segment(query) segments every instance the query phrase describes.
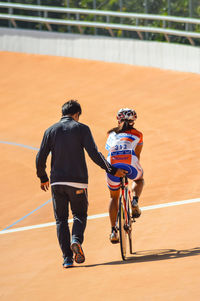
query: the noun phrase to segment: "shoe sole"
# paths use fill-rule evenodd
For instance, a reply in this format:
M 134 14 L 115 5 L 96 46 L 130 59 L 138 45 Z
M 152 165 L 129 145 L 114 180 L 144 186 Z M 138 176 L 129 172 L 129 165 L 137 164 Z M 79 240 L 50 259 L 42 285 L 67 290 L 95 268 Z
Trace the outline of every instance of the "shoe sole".
M 71 249 L 75 254 L 75 262 L 79 264 L 84 262 L 85 260 L 84 252 L 83 251 L 81 247 L 78 243 L 74 243 L 71 245 Z
M 68 265 L 63 265 L 63 268 L 71 268 L 75 266 L 72 264 Z
M 119 240 L 115 240 L 115 241 L 110 240 L 110 241 L 112 244 L 116 244 L 119 243 Z

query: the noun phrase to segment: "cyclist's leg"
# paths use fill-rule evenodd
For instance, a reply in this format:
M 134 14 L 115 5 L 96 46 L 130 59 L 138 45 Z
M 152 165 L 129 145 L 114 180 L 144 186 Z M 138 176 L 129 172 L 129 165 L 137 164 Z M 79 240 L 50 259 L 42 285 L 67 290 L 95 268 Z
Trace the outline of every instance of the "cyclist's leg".
M 107 183 L 110 193 L 109 215 L 110 218 L 111 228 L 110 242 L 115 243 L 119 242 L 119 238 L 118 233 L 116 228 L 116 224 L 118 212 L 118 202 L 120 191 L 120 178 L 112 176 L 113 175 L 107 174 Z
M 133 180 L 132 188 L 133 198 L 131 202 L 132 206 L 132 216 L 133 218 L 137 218 L 141 215 L 141 211 L 138 204 L 138 201 L 143 189 L 144 183 L 143 175 L 143 171 L 141 166 L 136 156 L 134 156 L 132 162 L 131 168 L 132 172 L 129 173 L 128 177 Z
M 144 180 L 143 175 L 140 179 L 134 180 L 133 179 L 132 188 L 133 196 L 138 198 L 138 200 L 142 192 L 144 184 Z
M 120 189 L 114 191 L 112 190 L 110 190 L 110 198 L 109 211 L 109 215 L 110 219 L 111 227 L 115 227 L 117 218 L 118 210 L 118 203 L 120 191 Z
M 132 205 L 132 217 L 135 218 L 136 218 L 140 217 L 141 213 L 141 208 L 140 210 L 138 202 L 144 185 L 144 181 L 143 177 L 137 180 L 134 180 L 132 186 L 133 198 L 131 203 Z
M 118 213 L 118 202 L 120 191 L 120 189 L 116 190 L 117 191 L 110 190 L 110 197 L 109 211 L 109 215 L 110 219 L 111 227 L 110 242 L 114 244 L 119 242 L 119 239 L 118 230 L 116 226 L 117 217 Z
M 109 207 L 109 214 L 110 218 L 111 226 L 114 227 L 116 223 L 118 210 L 118 202 L 120 191 L 120 178 L 118 177 L 112 176 L 114 175 L 107 174 L 107 185 L 109 189 L 110 193 L 110 198 L 111 196 Z

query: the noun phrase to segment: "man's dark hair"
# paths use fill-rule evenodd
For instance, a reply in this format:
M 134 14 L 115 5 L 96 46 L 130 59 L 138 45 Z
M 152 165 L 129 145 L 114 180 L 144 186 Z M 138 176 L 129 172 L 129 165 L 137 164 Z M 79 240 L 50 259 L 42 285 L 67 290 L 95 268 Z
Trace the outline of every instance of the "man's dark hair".
M 82 112 L 82 111 L 81 107 L 77 100 L 71 100 L 67 101 L 67 102 L 63 104 L 62 109 L 62 114 L 63 116 L 68 115 L 73 115 L 77 113 L 79 113 L 80 116 Z

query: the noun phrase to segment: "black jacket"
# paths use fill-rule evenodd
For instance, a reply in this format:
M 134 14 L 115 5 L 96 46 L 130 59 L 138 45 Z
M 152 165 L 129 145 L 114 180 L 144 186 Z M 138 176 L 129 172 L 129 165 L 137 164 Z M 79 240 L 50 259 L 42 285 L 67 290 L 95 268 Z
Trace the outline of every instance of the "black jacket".
M 36 163 L 37 175 L 43 183 L 48 181 L 48 177 L 46 171 L 46 161 L 49 154 L 51 151 L 51 172 L 50 179 L 51 183 L 58 182 L 65 182 L 88 183 L 88 175 L 84 151 L 85 149 L 93 161 L 107 172 L 114 175 L 117 169 L 108 163 L 102 154 L 98 150 L 91 133 L 89 127 L 81 123 L 77 122 L 72 118 L 68 116 L 65 116 L 57 123 L 53 125 L 45 131 L 41 146 L 36 158 Z

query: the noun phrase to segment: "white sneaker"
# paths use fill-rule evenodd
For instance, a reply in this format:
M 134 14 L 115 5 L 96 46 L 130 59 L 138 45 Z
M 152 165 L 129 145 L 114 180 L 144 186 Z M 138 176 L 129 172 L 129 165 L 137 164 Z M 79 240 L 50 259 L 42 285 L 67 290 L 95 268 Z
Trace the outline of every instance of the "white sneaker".
M 117 232 L 113 230 L 111 234 L 110 235 L 110 239 L 111 243 L 115 244 L 118 243 L 119 243 L 119 237 L 118 232 Z

